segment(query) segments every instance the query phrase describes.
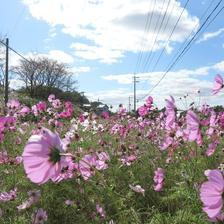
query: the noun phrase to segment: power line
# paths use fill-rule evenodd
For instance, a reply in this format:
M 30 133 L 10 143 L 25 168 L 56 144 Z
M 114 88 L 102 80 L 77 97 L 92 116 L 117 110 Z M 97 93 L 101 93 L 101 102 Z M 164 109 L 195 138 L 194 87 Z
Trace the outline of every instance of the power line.
M 190 44 L 194 42 L 192 41 L 196 42 L 194 41 L 199 37 L 196 37 L 198 34 L 203 28 L 212 15 L 216 10 L 219 6 L 223 0 L 220 0 L 219 2 L 212 11 L 203 23 L 195 34 L 184 48 L 172 64 L 170 65 L 165 74 L 169 72 L 174 66 L 177 62 L 189 49 L 191 47 Z M 221 12 L 224 8 L 224 6 L 223 6 L 208 24 L 205 28 L 206 29 L 216 18 Z
M 152 50 L 153 50 L 155 43 L 155 41 L 156 37 L 154 40 L 154 34 L 155 34 L 161 18 L 162 14 L 160 14 L 159 18 L 156 22 L 155 27 L 155 31 L 152 36 L 153 36 L 154 41 L 150 50 L 150 52 L 146 58 L 144 63 L 143 68 L 147 65 L 147 63 L 150 59 L 152 54 Z M 163 0 L 162 8 L 162 12 L 163 11 L 165 3 L 165 0 Z M 158 28 L 157 36 L 160 30 Z
M 224 9 L 224 5 L 216 14 L 210 22 L 205 26 L 204 30 L 206 30 L 209 26 L 217 17 L 222 11 Z M 191 47 L 193 43 L 197 40 L 199 36 L 197 38 L 192 41 L 186 49 L 184 53 L 179 57 L 178 62 L 184 55 L 185 54 L 186 54 Z
M 154 13 L 156 4 L 156 0 L 154 0 L 153 9 L 151 14 L 151 10 L 150 10 L 149 11 L 148 13 L 146 22 L 143 36 L 141 40 L 141 49 L 138 55 L 137 61 L 134 73 L 138 73 L 137 72 L 138 65 L 140 68 L 142 58 L 143 56 L 143 52 L 145 48 L 144 49 L 143 41 L 144 37 L 150 29 L 151 27 L 152 20 Z M 151 3 L 150 1 L 150 5 L 151 6 Z M 150 19 L 149 17 L 150 14 Z M 150 7 L 150 9 L 152 8 Z
M 25 11 L 26 7 L 25 4 L 18 15 L 18 17 L 17 17 L 15 22 L 8 34 L 11 38 L 12 36 L 12 32 L 14 31 L 15 33 L 15 29 L 16 30 L 18 26 Z
M 8 46 L 8 48 L 22 58 L 26 61 L 32 64 L 34 64 L 26 58 L 24 56 L 14 49 L 12 47 Z M 5 46 L 7 46 L 6 43 L 5 43 L 1 40 L 0 39 L 0 43 L 4 45 Z
M 174 32 L 175 31 L 178 24 L 183 14 L 183 13 L 187 6 L 190 0 L 187 0 L 185 3 L 185 4 L 176 22 L 168 38 L 166 42 L 167 43 L 169 42 Z M 167 44 L 166 44 L 161 53 L 159 57 L 160 59 L 161 57 L 161 56 L 165 50 Z M 148 94 L 145 95 L 138 100 L 140 100 L 144 99 Z M 157 61 L 156 63 L 158 63 Z M 166 25 L 167 27 L 167 24 Z
M 173 57 L 172 60 L 179 54 L 177 53 L 181 51 L 181 49 L 183 49 L 185 44 L 189 41 L 194 32 L 194 31 L 197 26 L 196 24 L 195 27 L 194 27 L 189 35 L 184 42 L 178 49 L 176 53 Z M 154 72 L 156 67 L 161 59 L 163 54 L 165 50 L 165 47 L 164 47 L 157 60 L 153 67 L 152 72 Z M 211 6 L 213 2 L 213 0 L 211 0 L 210 4 L 209 5 L 201 16 L 200 15 L 199 21 L 200 21 L 204 18 Z M 172 35 L 168 38 L 166 46 L 168 44 L 170 39 Z
M 156 62 L 153 67 L 152 72 L 154 71 L 163 54 L 165 50 L 167 45 L 172 37 L 175 30 L 183 14 L 183 13 L 187 6 L 190 0 L 187 0 L 177 20 L 167 40 L 165 45 L 158 58 Z M 192 34 L 191 32 L 190 36 Z
M 143 66 L 143 71 L 145 71 L 147 67 L 151 66 L 150 65 L 150 62 L 152 62 L 154 57 L 154 53 L 153 55 L 152 53 L 154 49 L 154 47 L 157 42 L 157 40 L 161 30 L 163 24 L 168 11 L 168 9 L 170 5 L 171 0 L 169 0 L 167 6 L 165 10 L 165 13 L 163 15 L 162 20 L 158 29 L 158 31 L 155 39 L 151 50 L 150 52 L 150 56 L 148 60 L 147 59 L 145 66 L 145 70 Z M 152 56 L 152 58 L 150 61 L 150 57 Z
M 191 39 L 181 52 L 176 58 L 172 64 L 171 64 L 163 75 L 160 79 L 151 89 L 145 96 L 140 99 L 141 100 L 151 93 L 161 82 L 165 77 L 167 74 L 175 65 L 180 59 L 182 57 L 183 57 L 190 48 L 192 45 L 193 41 L 195 42 L 200 35 L 198 36 L 197 36 L 199 32 L 203 29 L 204 26 L 206 25 L 204 30 L 212 23 L 221 12 L 224 8 L 224 5 L 213 18 L 207 25 L 206 24 L 207 23 L 211 16 L 212 16 L 219 6 L 221 4 L 222 0 L 219 1 L 219 2 L 210 13 L 207 17 L 203 23 Z

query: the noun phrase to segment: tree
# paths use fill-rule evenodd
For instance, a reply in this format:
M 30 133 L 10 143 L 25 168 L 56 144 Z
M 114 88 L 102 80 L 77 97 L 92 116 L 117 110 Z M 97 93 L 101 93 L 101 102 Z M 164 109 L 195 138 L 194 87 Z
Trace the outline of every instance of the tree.
M 18 75 L 20 80 L 24 82 L 25 88 L 31 97 L 36 97 L 36 89 L 43 87 L 47 87 L 50 94 L 51 89 L 56 88 L 65 91 L 73 91 L 75 88 L 76 80 L 73 79 L 73 74 L 69 71 L 69 67 L 65 64 L 59 62 L 55 60 L 52 60 L 46 57 L 37 57 L 35 58 L 29 58 L 27 62 L 27 60 L 20 60 L 20 64 L 12 69 L 14 73 Z

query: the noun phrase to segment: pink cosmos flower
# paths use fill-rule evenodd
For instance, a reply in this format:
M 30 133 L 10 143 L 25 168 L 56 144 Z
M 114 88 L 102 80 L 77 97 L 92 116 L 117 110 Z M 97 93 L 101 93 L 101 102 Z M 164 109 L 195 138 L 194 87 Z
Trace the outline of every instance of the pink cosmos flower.
M 23 156 L 17 156 L 15 159 L 15 164 L 17 165 L 21 164 L 23 160 L 22 157 Z
M 104 209 L 103 210 L 103 206 L 102 208 L 99 204 L 96 204 L 96 209 L 97 213 L 102 217 L 100 218 L 105 218 L 106 217 L 106 213 Z
M 166 117 L 165 122 L 165 127 L 167 130 L 171 130 L 175 129 L 176 124 L 175 122 L 176 118 L 176 114 L 175 109 L 176 109 L 175 102 L 174 98 L 171 96 L 170 95 L 170 100 L 166 99 L 166 109 L 165 113 Z
M 79 116 L 79 120 L 81 123 L 85 121 L 85 117 L 84 114 L 80 114 Z
M 32 220 L 32 224 L 43 224 L 46 220 L 47 222 L 48 215 L 47 217 L 47 212 L 45 211 L 41 208 L 37 210 L 35 214 L 33 214 Z
M 142 117 L 147 115 L 148 113 L 148 108 L 144 105 L 140 107 L 139 106 L 138 110 L 137 110 L 139 115 L 142 116 Z
M 40 102 L 36 104 L 37 110 L 40 112 L 46 111 L 47 106 L 46 102 L 44 102 L 40 101 Z
M 72 102 L 68 101 L 67 100 L 64 104 L 64 105 L 66 109 L 73 108 L 73 106 Z
M 60 112 L 58 116 L 61 118 L 70 118 L 73 114 L 74 109 L 72 103 L 70 101 L 66 101 L 68 102 L 65 102 L 64 106 L 65 108 L 63 112 L 62 110 L 61 114 Z
M 21 211 L 26 209 L 32 206 L 33 204 L 38 202 L 40 198 L 41 194 L 40 190 L 32 190 L 34 191 L 29 191 L 28 194 L 29 198 L 21 204 L 22 205 L 17 206 L 18 211 Z
M 39 135 L 32 135 L 28 141 L 27 145 L 25 146 L 23 154 L 22 153 L 24 167 L 28 178 L 33 182 L 38 184 L 42 184 L 46 182 L 50 179 L 54 181 L 59 175 L 63 167 L 66 166 L 65 157 L 59 154 L 64 151 L 62 142 L 57 133 L 54 133 L 44 127 Z
M 212 136 L 215 132 L 215 131 L 217 124 L 218 121 L 217 116 L 215 111 L 211 111 L 211 115 L 209 121 L 209 128 L 206 132 L 207 135 Z
M 16 188 L 12 190 L 11 190 L 8 192 L 1 192 L 0 195 L 0 202 L 3 202 L 15 200 L 17 196 L 17 190 Z
M 146 100 L 146 106 L 149 108 L 151 108 L 153 101 L 153 99 L 150 95 Z
M 160 149 L 163 150 L 167 149 L 171 144 L 172 146 L 172 144 L 174 141 L 173 137 L 167 136 L 163 139 L 162 145 L 161 143 Z
M 72 206 L 74 203 L 75 202 L 69 199 L 68 198 L 65 202 L 66 205 L 68 206 Z
M 70 179 L 74 177 L 76 172 L 74 174 L 74 171 L 79 171 L 78 168 L 78 164 L 74 162 L 73 163 L 72 156 L 72 154 L 70 154 L 71 156 L 69 156 L 69 153 L 68 152 L 64 162 L 66 164 L 67 162 L 66 169 L 63 169 L 63 172 L 60 173 L 58 177 L 53 181 L 58 182 L 65 180 Z
M 7 107 L 10 109 L 18 109 L 20 106 L 20 102 L 18 100 L 12 99 L 14 100 L 10 100 L 7 104 Z
M 123 165 L 130 166 L 136 159 L 137 161 L 137 156 L 133 154 L 134 155 L 126 155 L 121 158 L 121 161 Z
M 10 117 L 0 117 L 0 142 L 4 139 L 4 135 L 6 131 L 10 130 L 11 131 L 15 130 L 15 125 L 14 127 L 16 120 L 16 118 L 14 117 L 8 116 Z
M 118 115 L 120 115 L 122 117 L 127 115 L 127 111 L 126 108 L 122 107 L 124 106 L 122 105 L 119 106 Z
M 24 117 L 25 116 L 30 113 L 30 108 L 26 106 L 24 106 L 19 112 L 20 115 Z
M 108 162 L 110 159 L 109 155 L 107 154 L 109 153 L 103 152 L 99 152 L 101 153 L 97 153 L 97 157 L 98 157 L 96 161 L 96 169 L 99 170 L 104 170 L 108 168 L 107 160 Z
M 57 109 L 58 108 L 62 107 L 61 106 L 61 101 L 58 99 L 56 99 L 52 101 L 52 106 Z
M 215 81 L 214 86 L 212 92 L 213 95 L 217 94 L 224 86 L 223 81 L 222 75 L 221 77 L 218 73 L 215 77 Z
M 203 210 L 209 217 L 209 218 L 222 221 L 224 220 L 223 214 L 221 210 L 223 206 L 223 202 L 222 195 L 224 191 L 224 181 L 222 173 L 218 170 L 206 170 L 204 174 L 207 176 L 208 180 L 201 185 L 200 192 L 200 197 L 203 204 L 204 205 Z
M 9 157 L 8 156 L 7 151 L 0 151 L 0 164 L 5 164 L 9 161 Z
M 36 105 L 34 105 L 31 107 L 32 113 L 36 116 L 38 116 L 38 110 Z
M 161 191 L 163 187 L 164 177 L 164 173 L 165 173 L 164 169 L 160 168 L 156 168 L 158 169 L 154 172 L 154 177 L 153 179 L 155 184 L 154 186 L 154 190 L 157 191 Z
M 144 197 L 145 190 L 146 189 L 144 189 L 139 185 L 134 186 L 129 184 L 129 187 L 134 191 L 137 193 L 141 193 Z
M 79 170 L 84 180 L 87 180 L 95 173 L 93 168 L 95 167 L 97 158 L 95 154 L 91 155 L 92 154 L 88 154 L 86 155 L 82 158 L 83 159 L 79 161 Z
M 206 155 L 209 156 L 213 155 L 219 142 L 217 141 L 210 143 L 206 152 Z
M 191 110 L 190 109 L 187 113 L 186 118 L 187 128 L 186 133 L 189 141 L 195 141 L 198 143 L 196 144 L 202 145 L 202 137 L 200 129 L 200 121 L 197 115 Z
M 109 119 L 110 117 L 108 112 L 107 111 L 103 111 L 102 114 L 102 115 L 105 119 Z
M 55 101 L 55 95 L 54 94 L 50 94 L 48 97 L 48 101 L 51 103 L 54 99 Z
M 57 120 L 54 122 L 54 126 L 57 127 L 62 127 L 63 126 L 63 122 Z

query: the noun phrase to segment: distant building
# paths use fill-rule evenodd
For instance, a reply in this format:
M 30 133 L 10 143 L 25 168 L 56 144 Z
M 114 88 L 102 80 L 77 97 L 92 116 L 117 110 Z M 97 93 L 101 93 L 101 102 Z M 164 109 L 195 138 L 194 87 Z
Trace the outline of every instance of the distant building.
M 104 112 L 109 112 L 109 106 L 105 104 L 99 104 L 101 105 L 97 106 L 96 111 L 95 111 L 97 115 L 101 115 L 103 111 Z
M 88 111 L 88 113 L 91 109 L 91 104 L 84 104 L 83 103 L 82 108 L 84 111 Z

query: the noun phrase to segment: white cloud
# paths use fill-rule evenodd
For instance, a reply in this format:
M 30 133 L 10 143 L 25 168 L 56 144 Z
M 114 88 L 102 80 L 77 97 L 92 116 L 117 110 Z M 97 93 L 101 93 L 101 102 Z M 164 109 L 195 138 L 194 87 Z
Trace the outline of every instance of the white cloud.
M 75 50 L 75 51 L 74 55 L 83 59 L 94 60 L 98 60 L 101 62 L 110 64 L 115 62 L 118 60 L 116 59 L 124 56 L 120 50 L 107 49 L 102 47 L 93 46 L 90 46 L 86 44 L 76 43 L 75 43 L 70 46 Z
M 202 38 L 201 38 L 195 43 L 200 43 L 208 40 L 218 36 L 222 34 L 224 32 L 224 28 L 220 28 L 220 29 L 214 32 L 207 32 L 203 34 Z
M 52 50 L 50 51 L 46 54 L 38 54 L 38 56 L 45 56 L 50 58 L 51 59 L 56 60 L 63 63 L 70 64 L 74 63 L 74 59 L 70 54 L 63 52 L 65 51 L 57 50 Z
M 164 13 L 169 1 L 167 0 L 162 8 L 163 0 L 158 0 L 153 13 L 153 3 L 146 0 L 87 0 L 83 1 L 65 0 L 55 0 L 54 3 L 50 0 L 23 0 L 24 4 L 28 6 L 29 11 L 34 18 L 47 22 L 52 27 L 58 25 L 62 25 L 61 31 L 76 38 L 82 38 L 92 44 L 83 44 L 79 39 L 79 43 L 74 43 L 72 46 L 75 50 L 74 54 L 79 57 L 90 60 L 98 60 L 105 63 L 113 63 L 123 57 L 126 52 L 138 52 L 142 46 L 146 46 L 143 51 L 149 51 L 152 47 L 156 32 L 162 19 Z M 164 22 L 153 51 L 163 48 L 169 34 L 183 9 L 179 1 L 171 0 L 167 13 L 167 17 Z M 192 31 L 197 29 L 199 25 L 199 21 L 197 17 L 191 15 L 185 10 L 170 42 L 182 42 Z M 147 15 L 151 16 L 153 14 L 150 27 L 146 36 L 145 34 L 145 26 Z M 169 53 L 172 49 L 168 43 L 166 49 Z M 166 22 L 167 26 L 165 27 Z
M 206 102 L 213 105 L 222 103 L 224 98 L 220 96 L 211 96 L 211 92 L 213 85 L 213 81 L 205 80 L 205 75 L 207 80 L 209 74 L 216 74 L 215 71 L 224 71 L 224 61 L 220 62 L 210 66 L 198 68 L 191 70 L 184 69 L 168 73 L 166 77 L 154 90 L 150 95 L 154 97 L 156 104 L 160 107 L 164 106 L 165 100 L 170 94 L 178 99 L 183 96 L 188 94 L 189 96 L 187 99 L 189 105 L 193 100 L 199 101 L 199 95 L 196 91 L 200 90 L 200 102 Z M 113 91 L 105 91 L 101 96 L 102 100 L 106 100 L 107 103 L 111 101 L 114 105 L 121 103 L 127 104 L 128 100 L 128 96 L 133 96 L 132 84 L 132 80 L 133 74 L 122 74 L 120 75 L 112 75 L 102 76 L 103 79 L 111 81 L 115 81 L 120 84 L 124 84 L 129 85 L 129 89 L 127 88 L 119 90 L 119 92 Z M 159 81 L 164 73 L 165 72 L 160 72 L 146 73 L 142 73 L 138 74 L 138 75 L 140 81 L 139 85 L 137 82 L 137 98 L 140 99 L 148 94 L 149 90 Z M 141 83 L 144 83 L 148 85 L 148 89 L 141 89 Z M 139 106 L 144 103 L 144 99 L 139 102 Z M 183 107 L 183 102 L 179 102 L 179 106 Z M 98 94 L 102 94 L 97 92 L 96 93 L 92 93 L 93 95 Z
M 86 66 L 82 66 L 80 67 L 73 67 L 71 70 L 74 74 L 79 75 L 81 73 L 86 73 L 90 71 L 91 70 L 90 67 Z
M 19 89 L 24 86 L 24 82 L 18 79 L 10 79 L 9 81 L 9 85 L 10 89 L 14 89 L 15 90 Z
M 35 57 L 47 57 L 53 60 L 56 60 L 62 63 L 69 64 L 73 64 L 74 62 L 74 57 L 71 55 L 60 50 L 52 50 L 46 53 L 42 53 L 30 52 L 22 55 L 27 59 Z M 22 58 L 19 56 L 13 53 L 12 53 L 9 58 L 9 65 L 12 66 L 17 66 Z
M 173 79 L 174 82 L 176 78 L 177 79 L 181 79 L 182 80 L 187 77 L 194 75 L 207 75 L 209 71 L 210 67 L 202 67 L 194 70 L 190 70 L 184 69 L 178 71 L 172 72 L 168 72 L 170 73 L 166 76 Z M 102 76 L 103 79 L 111 81 L 116 81 L 120 84 L 131 84 L 133 81 L 133 74 L 123 74 L 119 75 L 110 75 Z M 141 81 L 147 81 L 151 83 L 152 85 L 159 81 L 159 79 L 163 76 L 164 72 L 165 71 L 161 71 L 159 72 L 143 73 L 139 73 L 138 76 Z M 217 68 L 218 64 L 217 64 L 213 66 L 216 66 Z
M 214 69 L 218 70 L 218 72 L 224 72 L 224 61 L 222 61 L 218 63 L 213 66 Z

